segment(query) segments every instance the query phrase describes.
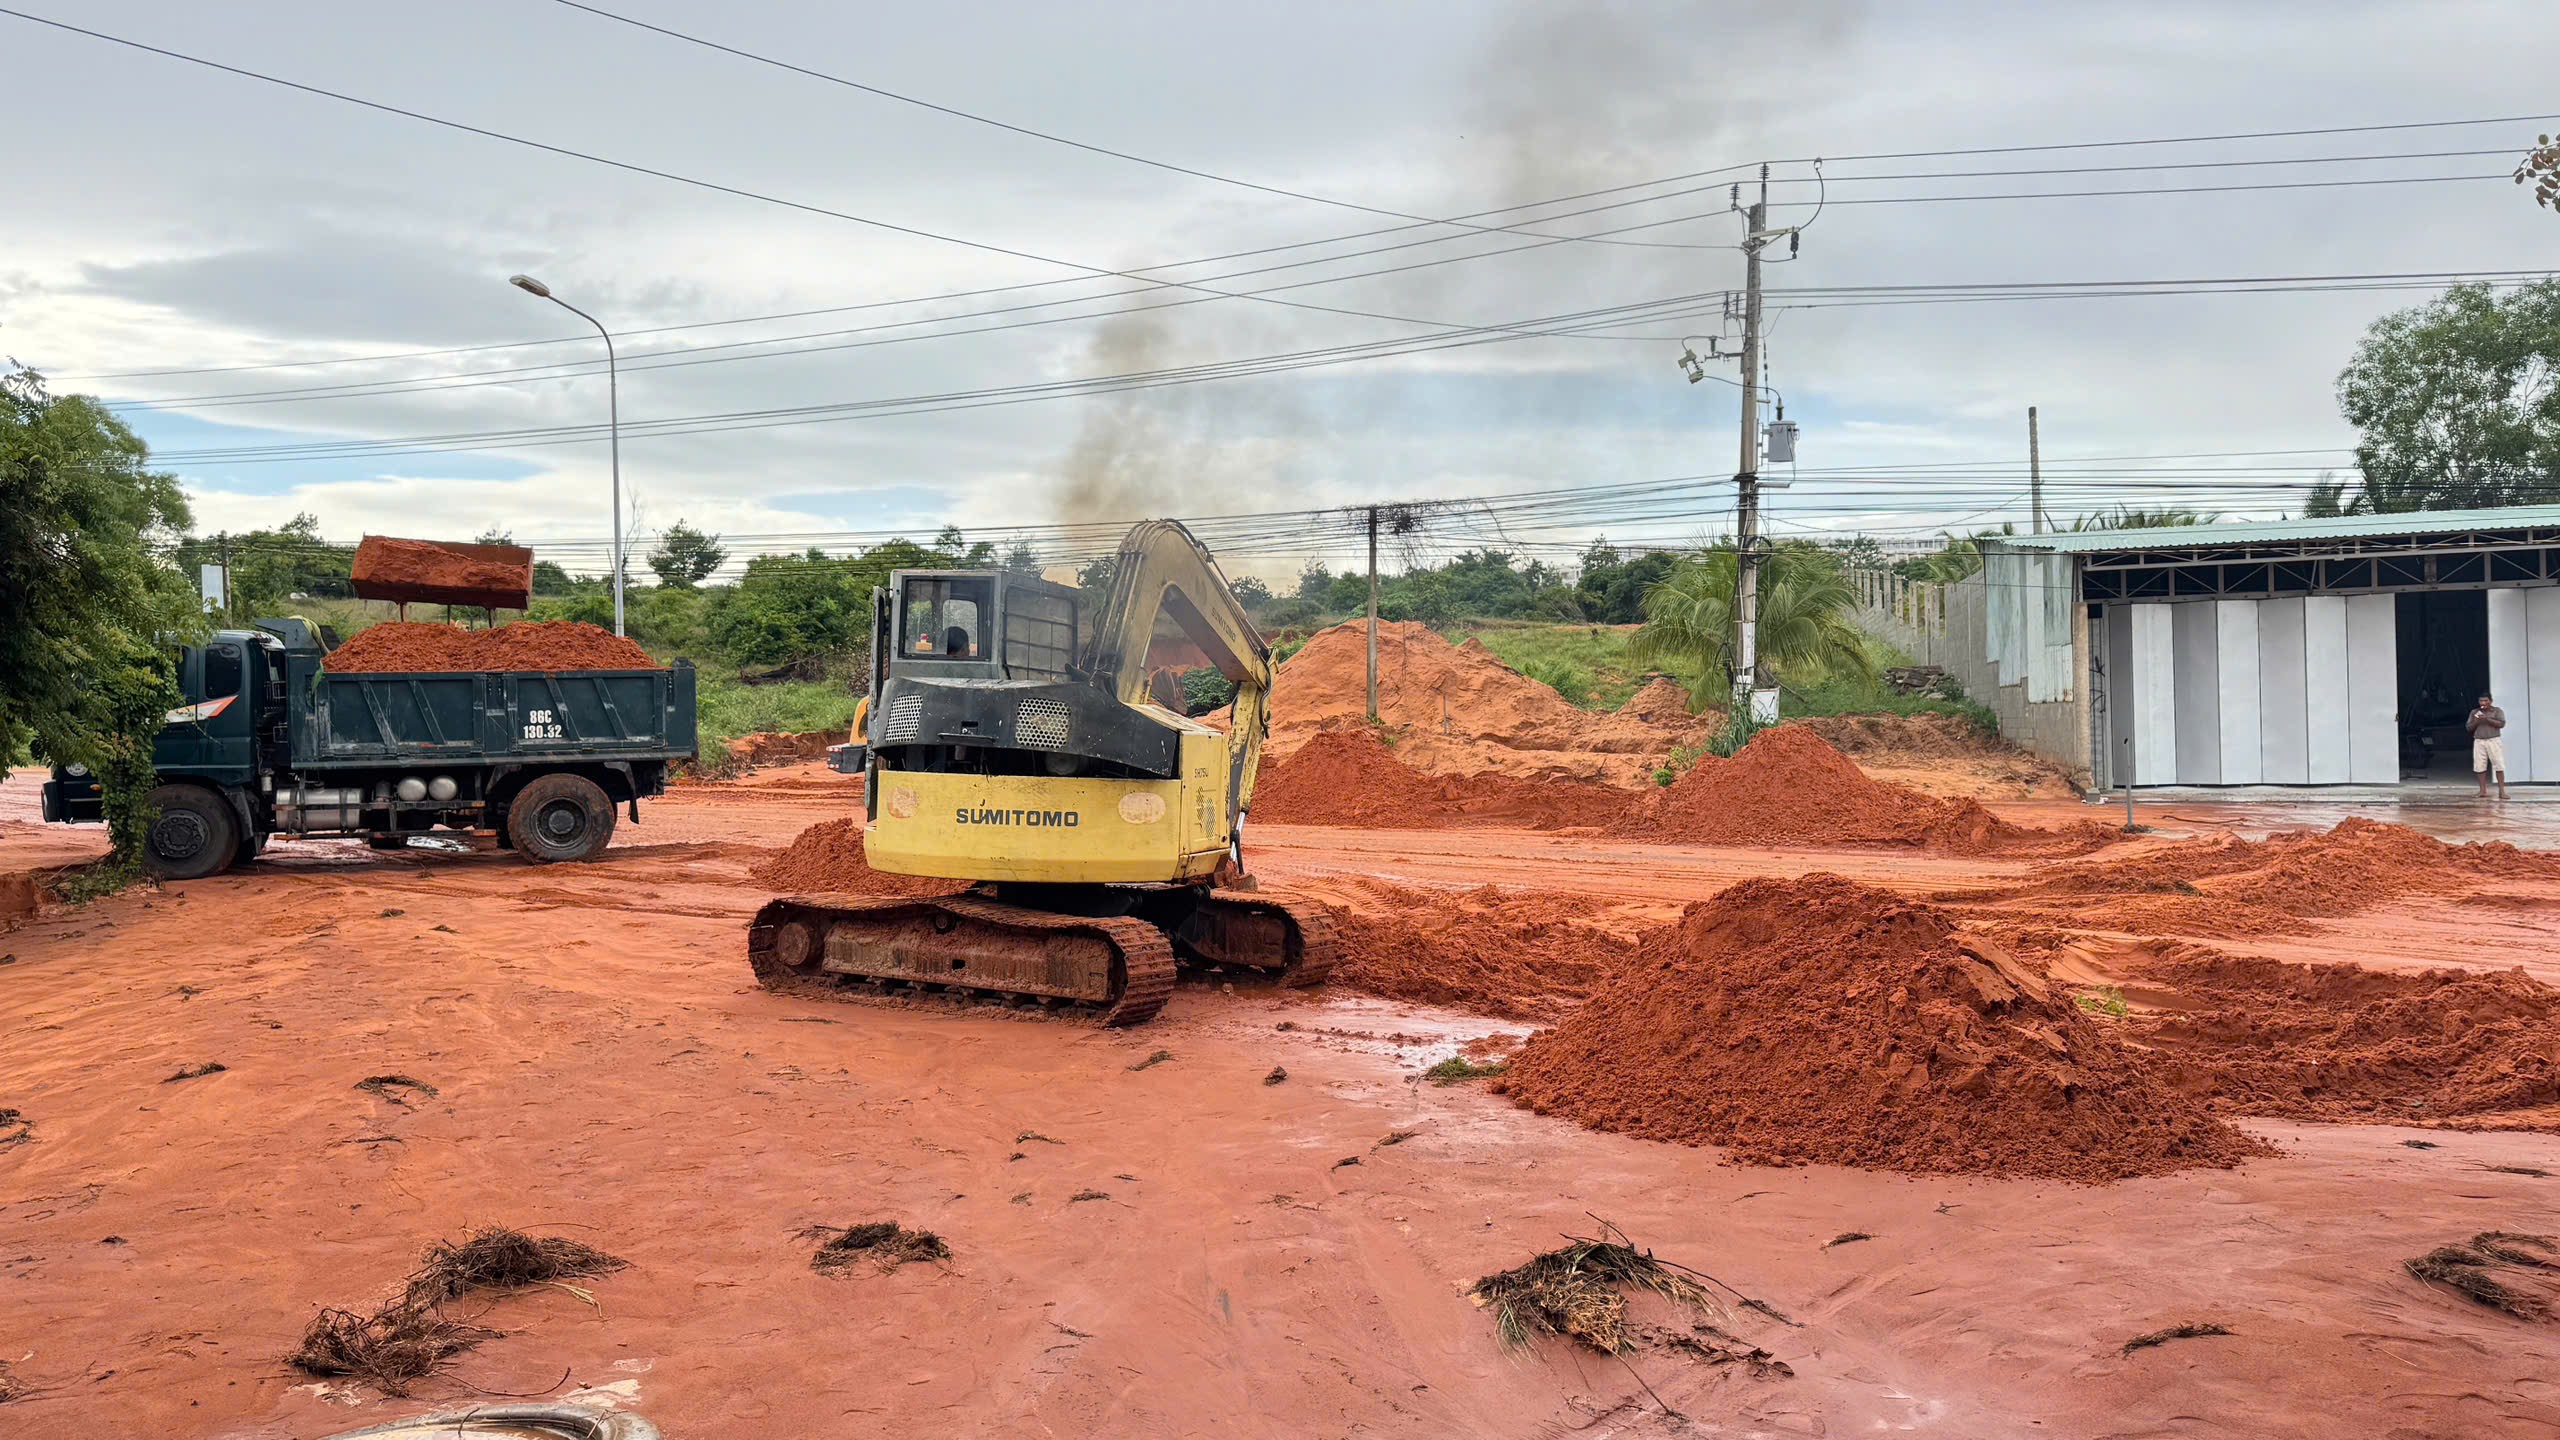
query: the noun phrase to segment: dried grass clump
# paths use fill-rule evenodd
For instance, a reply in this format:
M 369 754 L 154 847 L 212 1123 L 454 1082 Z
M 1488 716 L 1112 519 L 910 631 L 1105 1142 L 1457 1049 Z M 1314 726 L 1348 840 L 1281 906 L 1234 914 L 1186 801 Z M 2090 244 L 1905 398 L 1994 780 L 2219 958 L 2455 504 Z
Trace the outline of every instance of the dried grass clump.
M 1564 1335 L 1605 1354 L 1620 1354 L 1634 1348 L 1636 1337 L 1627 1319 L 1627 1292 L 1645 1290 L 1676 1303 L 1720 1315 L 1722 1310 L 1704 1286 L 1623 1240 L 1573 1238 L 1567 1245 L 1538 1255 L 1516 1268 L 1480 1279 L 1468 1292 L 1494 1310 L 1498 1331 L 1506 1345 L 1526 1345 L 1536 1334 Z
M 884 1273 L 914 1261 L 947 1261 L 952 1253 L 941 1237 L 930 1231 L 909 1229 L 894 1222 L 878 1221 L 843 1228 L 818 1226 L 802 1232 L 804 1238 L 827 1237 L 811 1258 L 812 1269 L 831 1273 L 867 1260 Z
M 32 1392 L 30 1387 L 17 1379 L 6 1361 L 0 1361 L 0 1403 L 6 1403 L 20 1399 Z
M 2553 1306 L 2560 1287 L 2549 1277 L 2560 1270 L 2560 1244 L 2550 1236 L 2494 1231 L 2477 1233 L 2466 1243 L 2437 1247 L 2426 1255 L 2403 1262 L 2409 1274 L 2423 1281 L 2443 1285 L 2479 1304 L 2522 1319 L 2540 1321 L 2560 1319 Z

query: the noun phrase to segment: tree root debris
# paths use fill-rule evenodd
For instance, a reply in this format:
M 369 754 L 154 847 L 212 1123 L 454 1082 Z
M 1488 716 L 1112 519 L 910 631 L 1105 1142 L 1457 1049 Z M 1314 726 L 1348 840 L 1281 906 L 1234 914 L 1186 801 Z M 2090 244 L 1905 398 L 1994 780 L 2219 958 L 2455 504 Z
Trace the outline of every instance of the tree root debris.
M 1506 1345 L 1523 1346 L 1539 1335 L 1563 1335 L 1603 1354 L 1620 1355 L 1636 1348 L 1640 1337 L 1627 1318 L 1627 1292 L 1641 1290 L 1721 1318 L 1724 1309 L 1702 1283 L 1630 1244 L 1621 1233 L 1617 1239 L 1570 1237 L 1567 1245 L 1537 1255 L 1518 1267 L 1479 1279 L 1468 1294 L 1494 1311 L 1498 1334 Z
M 2560 1279 L 2560 1244 L 2550 1236 L 2493 1231 L 2477 1233 L 2463 1244 L 2439 1246 L 2426 1255 L 2405 1261 L 2403 1266 L 2416 1279 L 2452 1289 L 2476 1303 L 2522 1319 L 2547 1322 L 2560 1318 Z
M 443 1309 L 448 1302 L 474 1292 L 515 1289 L 623 1269 L 624 1261 L 587 1245 L 554 1237 L 535 1237 L 499 1226 L 468 1231 L 460 1242 L 437 1242 L 425 1252 L 420 1268 L 408 1277 L 399 1295 L 368 1316 L 334 1306 L 320 1311 L 286 1362 L 312 1375 L 356 1377 L 397 1398 L 465 1351 L 501 1333 L 453 1320 Z
M 209 1062 L 186 1067 L 165 1078 L 161 1083 L 177 1083 L 228 1071 L 226 1066 L 218 1062 Z
M 883 1274 L 915 1261 L 947 1262 L 952 1254 L 946 1242 L 934 1232 L 908 1228 L 889 1221 L 874 1221 L 841 1228 L 816 1225 L 801 1232 L 802 1238 L 826 1237 L 811 1258 L 811 1268 L 824 1273 L 838 1272 L 859 1262 L 869 1261 Z
M 2191 1322 L 2141 1334 L 2125 1342 L 2120 1349 L 2120 1355 L 2129 1355 L 2140 1349 L 2158 1346 L 2174 1340 L 2228 1336 L 2234 1333 L 2218 1323 L 2195 1323 Z
M 435 1086 L 402 1074 L 383 1074 L 368 1077 L 355 1083 L 353 1089 L 371 1094 L 392 1104 L 406 1108 L 409 1102 L 401 1092 L 407 1090 L 425 1098 L 434 1098 L 440 1093 Z
M 1132 1072 L 1142 1071 L 1156 1065 L 1170 1061 L 1175 1058 L 1171 1051 L 1159 1049 L 1143 1059 L 1127 1067 Z

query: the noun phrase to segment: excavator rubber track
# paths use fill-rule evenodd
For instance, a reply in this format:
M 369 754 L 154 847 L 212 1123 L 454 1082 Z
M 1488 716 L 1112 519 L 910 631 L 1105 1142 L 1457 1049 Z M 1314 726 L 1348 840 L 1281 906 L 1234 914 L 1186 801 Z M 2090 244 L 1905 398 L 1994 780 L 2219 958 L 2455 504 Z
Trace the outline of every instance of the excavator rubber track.
M 1176 957 L 1166 934 L 1144 920 L 1126 917 L 1085 917 L 1033 909 L 972 896 L 905 898 L 828 893 L 776 899 L 760 909 L 749 930 L 749 959 L 761 984 L 782 993 L 860 999 L 860 986 L 877 987 L 881 993 L 944 993 L 1072 1007 L 1111 1027 L 1141 1023 L 1158 1012 L 1172 992 Z
M 1217 888 L 1172 932 L 1178 952 L 1195 963 L 1240 966 L 1268 974 L 1290 988 L 1321 983 L 1334 964 L 1336 945 L 1328 914 L 1315 903 L 1253 890 Z

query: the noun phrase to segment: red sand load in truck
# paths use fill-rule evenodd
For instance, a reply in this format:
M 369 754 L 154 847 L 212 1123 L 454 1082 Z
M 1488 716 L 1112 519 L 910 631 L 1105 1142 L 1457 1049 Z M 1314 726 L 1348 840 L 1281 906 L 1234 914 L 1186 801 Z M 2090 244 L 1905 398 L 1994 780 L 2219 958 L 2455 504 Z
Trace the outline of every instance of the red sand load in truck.
M 427 603 L 521 610 L 529 607 L 534 553 L 516 545 L 449 542 L 369 535 L 360 541 L 351 569 L 351 586 L 358 597 L 402 604 Z

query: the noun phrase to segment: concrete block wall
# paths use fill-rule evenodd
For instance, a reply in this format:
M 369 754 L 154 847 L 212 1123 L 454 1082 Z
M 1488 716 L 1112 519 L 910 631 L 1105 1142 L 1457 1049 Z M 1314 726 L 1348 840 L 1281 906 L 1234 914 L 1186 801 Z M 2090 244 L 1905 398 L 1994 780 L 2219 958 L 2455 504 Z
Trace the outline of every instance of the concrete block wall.
M 2073 646 L 2077 675 L 2084 678 L 2064 701 L 2029 702 L 2023 679 L 2003 685 L 1987 652 L 1987 591 L 1981 575 L 1950 584 L 1909 581 L 1881 571 L 1856 572 L 1864 601 L 1852 620 L 1865 633 L 1911 656 L 1915 663 L 1943 668 L 1972 699 L 1994 711 L 2004 738 L 2065 767 L 2086 786 L 2091 772 L 2091 717 L 2086 680 L 2089 648 L 2085 607 L 2073 606 Z

